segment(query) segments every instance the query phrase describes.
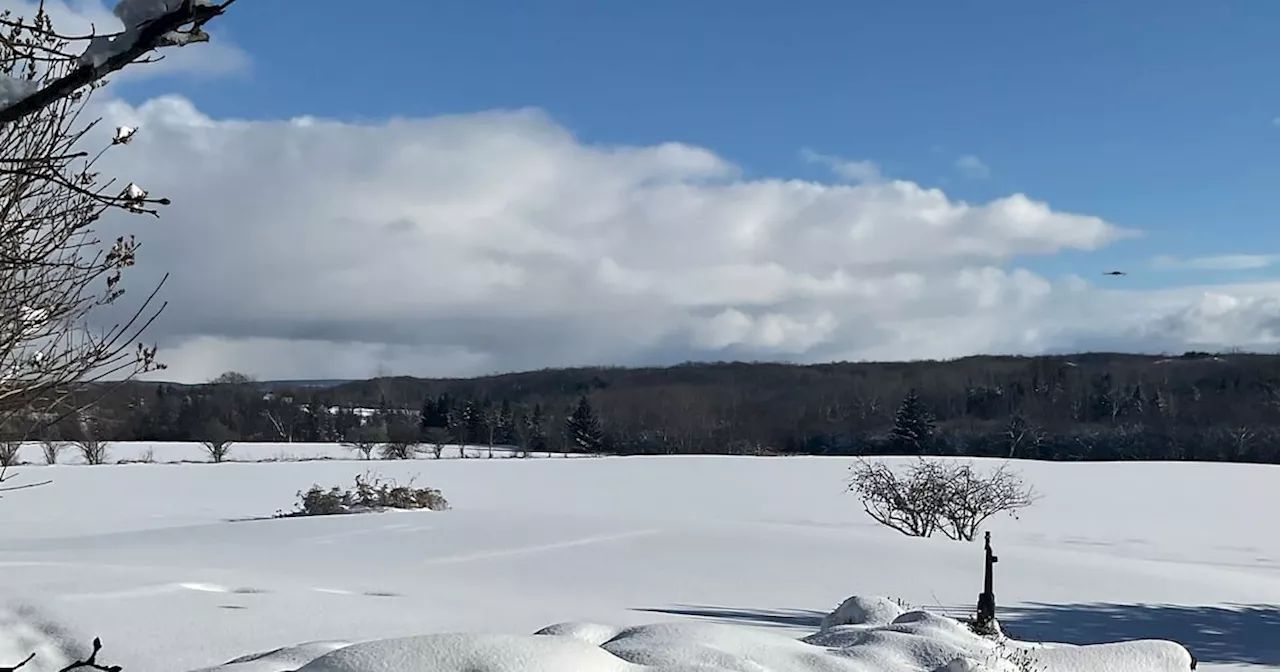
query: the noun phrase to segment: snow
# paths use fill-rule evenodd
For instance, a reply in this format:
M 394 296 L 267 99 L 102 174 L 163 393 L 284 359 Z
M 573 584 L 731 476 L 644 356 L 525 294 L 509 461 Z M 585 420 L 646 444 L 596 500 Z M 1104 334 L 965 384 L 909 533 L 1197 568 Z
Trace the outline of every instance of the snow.
M 22 481 L 53 479 L 51 486 L 7 494 L 0 502 L 0 656 L 42 651 L 26 669 L 41 672 L 101 635 L 104 661 L 134 672 L 210 669 L 233 672 L 430 670 L 434 672 L 572 670 L 587 672 L 782 672 L 1015 670 L 1021 657 L 1050 672 L 1189 669 L 1188 659 L 1178 640 L 1196 655 L 1201 670 L 1280 670 L 1280 539 L 1250 514 L 1280 507 L 1280 468 L 1251 465 L 1146 463 L 1015 465 L 1045 497 L 1018 520 L 997 520 L 991 527 L 998 554 L 996 589 L 1005 631 L 1019 640 L 1067 642 L 1063 645 L 998 644 L 972 636 L 951 617 L 968 614 L 981 587 L 981 545 L 907 538 L 870 523 L 843 487 L 849 460 L 832 458 L 652 457 L 648 458 L 360 461 L 17 467 Z M 402 482 L 410 478 L 443 491 L 454 510 L 230 522 L 290 508 L 299 488 L 348 483 L 369 469 Z M 235 445 L 244 454 L 323 453 L 315 444 Z M 149 446 L 157 455 L 201 455 L 198 445 L 117 444 L 116 455 Z M 350 451 L 331 445 L 328 455 L 347 457 Z
M 124 28 L 123 32 L 98 36 L 92 39 L 79 59 L 80 64 L 97 68 L 111 58 L 130 49 L 138 38 L 140 30 L 147 24 L 157 18 L 181 8 L 186 0 L 120 0 L 112 11 L 121 21 Z M 171 32 L 167 34 L 172 45 L 181 46 L 189 39 L 178 33 Z M 191 0 L 194 6 L 208 6 L 214 4 L 211 0 Z

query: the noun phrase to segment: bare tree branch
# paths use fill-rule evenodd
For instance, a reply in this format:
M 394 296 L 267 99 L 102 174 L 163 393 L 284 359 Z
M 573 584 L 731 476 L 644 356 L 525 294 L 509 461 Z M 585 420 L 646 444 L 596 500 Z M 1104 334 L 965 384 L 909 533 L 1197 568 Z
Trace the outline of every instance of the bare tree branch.
M 54 32 L 47 22 L 39 22 L 34 25 L 49 42 L 44 52 L 56 54 L 63 61 L 76 58 L 76 67 L 58 77 L 47 82 L 33 93 L 0 110 L 0 124 L 12 122 L 40 111 L 103 79 L 108 75 L 136 62 L 148 53 L 161 47 L 176 46 L 209 40 L 201 27 L 211 19 L 222 14 L 235 0 L 225 0 L 219 4 L 209 4 L 192 0 L 181 0 L 175 9 L 159 16 L 139 27 L 127 26 L 123 33 L 89 36 L 89 49 L 79 58 L 64 53 L 65 44 L 78 38 L 69 38 Z M 86 58 L 97 44 L 131 39 L 126 48 L 112 49 L 104 59 Z M 10 27 L 21 22 L 6 21 Z M 6 40 L 7 44 L 13 44 L 15 40 Z

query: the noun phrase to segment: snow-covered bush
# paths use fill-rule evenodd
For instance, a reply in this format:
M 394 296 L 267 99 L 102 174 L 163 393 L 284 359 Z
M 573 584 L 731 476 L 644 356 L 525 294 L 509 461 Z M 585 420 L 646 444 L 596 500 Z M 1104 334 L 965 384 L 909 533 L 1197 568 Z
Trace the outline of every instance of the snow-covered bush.
M 1003 513 L 1015 516 L 1038 499 L 1034 490 L 1004 464 L 989 473 L 980 473 L 968 462 L 920 458 L 900 474 L 886 463 L 861 460 L 851 468 L 849 490 L 857 495 L 865 510 L 875 521 L 909 536 L 930 537 L 937 531 L 954 540 L 974 541 L 981 525 L 992 516 Z
M 278 514 L 283 517 L 350 514 L 388 510 L 445 510 L 449 508 L 448 502 L 439 490 L 427 487 L 414 487 L 412 479 L 408 485 L 399 485 L 392 481 L 385 481 L 375 475 L 366 474 L 356 477 L 353 487 L 346 489 L 336 486 L 327 489 L 317 484 L 307 490 L 296 493 L 299 499 L 294 511 Z

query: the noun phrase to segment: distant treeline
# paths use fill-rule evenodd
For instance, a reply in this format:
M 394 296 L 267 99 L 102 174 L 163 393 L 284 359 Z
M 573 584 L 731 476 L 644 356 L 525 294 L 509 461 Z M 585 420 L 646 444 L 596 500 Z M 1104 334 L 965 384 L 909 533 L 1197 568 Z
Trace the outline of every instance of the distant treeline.
M 1047 357 L 973 357 L 949 361 L 799 365 L 764 363 L 708 363 L 659 368 L 585 368 L 550 370 L 467 379 L 380 378 L 325 387 L 260 384 L 231 373 L 203 386 L 129 382 L 105 397 L 80 419 L 71 418 L 41 432 L 56 439 L 89 433 L 103 440 L 187 441 L 226 438 L 241 441 L 379 441 L 513 445 L 532 450 L 637 454 L 934 454 L 1070 460 L 1125 460 L 1136 459 L 1280 462 L 1280 355 L 1188 353 L 1170 357 L 1089 353 Z

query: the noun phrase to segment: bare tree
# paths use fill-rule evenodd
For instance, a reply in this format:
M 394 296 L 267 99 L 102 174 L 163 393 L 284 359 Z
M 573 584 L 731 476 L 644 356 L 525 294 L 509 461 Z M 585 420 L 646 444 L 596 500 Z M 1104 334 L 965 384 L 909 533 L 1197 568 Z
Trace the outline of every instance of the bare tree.
M 354 428 L 348 431 L 345 439 L 341 445 L 362 455 L 364 460 L 370 460 L 377 447 L 388 440 L 386 425 L 379 421 L 372 421 L 368 423 Z
M 1007 457 L 1014 458 L 1031 449 L 1037 448 L 1043 443 L 1045 436 L 1042 430 L 1028 421 L 1025 416 L 1018 414 L 1013 414 L 1006 425 L 1004 434 L 1008 447 Z
M 101 422 L 86 410 L 78 410 L 70 426 L 71 442 L 77 449 L 87 465 L 101 465 L 106 463 L 108 455 L 108 442 L 103 439 Z
M 928 537 L 939 531 L 952 540 L 972 541 L 983 523 L 993 516 L 1002 513 L 1014 515 L 1039 499 L 1034 491 L 1004 464 L 989 474 L 980 474 L 970 464 L 957 461 L 920 458 L 900 474 L 884 462 L 869 462 L 861 459 L 851 469 L 849 490 L 856 493 L 868 515 L 881 524 L 909 536 Z
M 84 437 L 72 441 L 80 453 L 86 464 L 91 465 L 104 465 L 107 461 L 109 450 L 109 443 L 92 437 Z
M 253 384 L 256 379 L 251 375 L 233 371 L 227 371 L 208 381 L 212 385 L 228 385 L 241 386 Z
M 900 476 L 886 462 L 872 462 L 860 459 L 852 468 L 848 490 L 856 494 L 868 515 L 877 522 L 908 536 L 929 537 L 936 531 L 940 523 L 944 481 L 940 462 L 921 459 L 910 468 L 905 476 Z
M 448 429 L 443 427 L 427 427 L 424 432 L 426 441 L 431 447 L 432 452 L 435 459 L 441 459 L 444 448 L 449 443 L 450 437 L 450 433 Z
M 61 453 L 65 446 L 65 444 L 59 441 L 50 439 L 46 439 L 41 442 L 43 456 L 47 465 L 52 465 L 57 464 Z
M 417 424 L 398 416 L 387 425 L 387 440 L 382 449 L 382 458 L 387 459 L 413 459 L 421 442 L 420 430 Z
M 96 122 L 80 119 L 86 102 L 107 76 L 158 48 L 208 40 L 201 26 L 232 3 L 213 4 L 206 0 L 170 0 L 144 3 L 124 0 L 115 8 L 126 29 L 120 33 L 69 37 L 56 30 L 41 2 L 31 18 L 0 13 L 0 423 L 13 419 L 51 424 L 75 411 L 64 404 L 84 383 L 159 369 L 154 350 L 136 341 L 155 316 L 153 291 L 123 323 L 93 330 L 86 319 L 93 309 L 114 303 L 122 296 L 121 272 L 134 264 L 139 246 L 131 235 L 102 242 L 90 227 L 109 210 L 156 214 L 155 207 L 169 202 L 151 197 L 139 185 L 101 178 L 95 167 L 108 148 L 129 143 L 136 129 L 121 127 L 104 149 L 93 155 L 77 148 Z
M 294 439 L 294 433 L 298 423 L 298 414 L 296 408 L 285 407 L 281 409 L 267 409 L 262 412 L 264 417 L 268 420 L 279 438 L 286 443 L 292 443 Z
M 139 61 L 156 49 L 209 40 L 201 27 L 235 1 L 185 0 L 120 0 L 114 11 L 125 29 L 118 33 L 70 37 L 55 28 L 41 1 L 30 18 L 0 11 L 0 426 L 15 420 L 27 426 L 23 439 L 38 425 L 51 426 L 86 406 L 82 397 L 69 404 L 87 383 L 160 369 L 155 350 L 137 340 L 162 308 L 151 309 L 158 285 L 121 324 L 91 329 L 88 318 L 93 309 L 115 303 L 123 294 L 121 271 L 134 265 L 139 246 L 133 236 L 121 236 L 102 242 L 90 227 L 109 210 L 156 214 L 155 207 L 169 203 L 135 184 L 101 178 L 95 167 L 107 149 L 128 143 L 137 129 L 120 127 L 105 148 L 93 155 L 78 147 L 97 122 L 80 119 L 88 99 L 109 74 Z M 105 459 L 105 443 L 86 439 L 81 452 L 91 464 Z M 42 484 L 0 487 L 11 491 Z
M 488 452 L 487 457 L 492 459 L 494 455 L 494 445 L 497 431 L 502 420 L 501 408 L 497 406 L 490 406 L 483 411 L 486 431 Z
M 16 466 L 19 462 L 20 450 L 23 442 L 18 441 L 0 441 L 0 467 L 7 467 Z
M 201 445 L 212 463 L 223 463 L 230 455 L 230 448 L 235 439 L 234 434 L 225 423 L 215 419 L 207 422 L 201 430 Z
M 1005 464 L 986 474 L 978 473 L 969 463 L 951 463 L 944 471 L 946 478 L 946 496 L 942 506 L 940 531 L 952 540 L 974 541 L 982 524 L 997 514 L 1006 514 L 1016 518 L 1019 512 L 1033 504 L 1040 496 Z

